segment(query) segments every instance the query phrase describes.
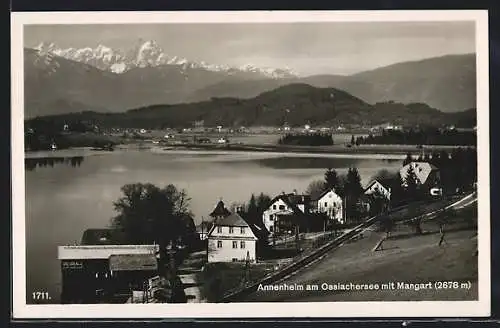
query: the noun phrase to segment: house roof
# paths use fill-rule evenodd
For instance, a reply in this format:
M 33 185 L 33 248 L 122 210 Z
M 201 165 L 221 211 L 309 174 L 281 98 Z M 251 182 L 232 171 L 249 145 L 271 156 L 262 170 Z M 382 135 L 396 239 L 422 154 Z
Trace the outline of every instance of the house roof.
M 266 226 L 260 226 L 256 224 L 249 224 L 250 228 L 256 237 L 257 236 L 266 236 L 270 234 L 270 232 L 264 227 Z
M 231 214 L 227 209 L 224 203 L 221 199 L 217 204 L 215 208 L 209 215 L 212 217 L 223 217 L 227 216 Z
M 389 190 L 390 189 L 393 182 L 393 179 L 391 178 L 380 178 L 372 181 L 368 184 L 364 190 L 365 191 L 374 185 L 372 184 L 374 184 L 378 182 L 380 184 L 385 188 Z
M 414 172 L 418 179 L 419 179 L 420 183 L 425 184 L 431 172 L 438 170 L 439 170 L 437 167 L 432 164 L 428 162 L 418 161 L 413 161 L 404 166 L 400 169 L 400 175 L 402 179 L 405 179 L 410 167 L 413 168 Z
M 239 214 L 235 213 L 230 213 L 230 215 L 222 218 L 216 221 L 214 225 L 221 226 L 231 226 L 242 227 L 246 227 L 250 226 L 248 224 Z
M 216 226 L 221 226 L 244 227 L 249 227 L 254 236 L 253 238 L 257 238 L 257 236 L 264 235 L 268 232 L 264 231 L 258 230 L 263 228 L 258 227 L 254 224 L 249 224 L 237 213 L 230 213 L 230 215 L 226 217 L 220 219 L 216 221 L 209 231 L 208 236 L 210 237 L 214 231 Z M 231 236 L 231 238 L 235 238 L 248 239 L 248 236 L 241 237 L 235 236 Z M 222 236 L 218 236 L 218 238 L 220 237 Z
M 293 194 L 288 194 L 286 195 L 291 203 L 298 204 L 306 204 L 310 202 L 311 198 L 311 196 L 309 195 L 301 195 L 295 194 L 291 193 Z
M 314 198 L 315 201 L 320 200 L 322 198 L 331 191 L 332 191 L 336 194 L 334 189 L 333 188 L 331 189 L 327 189 L 321 193 L 321 194 Z
M 156 270 L 158 267 L 157 259 L 154 255 L 144 254 L 121 254 L 119 255 L 111 255 L 109 258 L 109 269 L 112 271 L 149 271 Z
M 88 229 L 84 231 L 81 242 L 82 245 L 106 245 L 121 244 L 123 240 L 123 234 L 119 231 L 115 229 Z
M 269 206 L 270 206 L 275 202 L 280 199 L 288 205 L 292 209 L 294 213 L 302 213 L 302 211 L 298 208 L 297 204 L 305 204 L 309 202 L 310 200 L 310 196 L 308 195 L 296 195 L 292 193 L 293 194 L 281 194 L 277 196 L 272 199 Z M 300 203 L 295 202 L 300 200 Z M 306 196 L 308 200 L 306 202 Z

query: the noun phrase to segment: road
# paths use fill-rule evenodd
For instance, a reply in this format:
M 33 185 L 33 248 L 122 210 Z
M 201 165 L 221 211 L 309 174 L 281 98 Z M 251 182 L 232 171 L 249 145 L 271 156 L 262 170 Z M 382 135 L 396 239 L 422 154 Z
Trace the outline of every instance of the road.
M 474 237 L 475 231 L 458 228 L 446 234 L 447 245 L 443 247 L 438 247 L 439 234 L 433 233 L 386 241 L 382 251 L 373 252 L 372 249 L 385 234 L 367 228 L 363 233 L 364 237 L 360 240 L 346 243 L 330 251 L 315 261 L 294 272 L 283 279 L 270 285 L 265 285 L 259 290 L 247 296 L 243 301 L 256 302 L 300 302 L 323 301 L 432 300 L 471 300 L 477 298 L 477 258 L 472 255 L 477 247 L 477 241 Z M 469 289 L 459 288 L 443 290 L 428 289 L 416 291 L 403 289 L 342 291 L 322 290 L 345 284 L 361 284 L 370 283 L 380 285 L 392 282 L 428 283 L 442 280 L 462 282 L 471 282 Z M 476 196 L 472 195 L 453 204 L 451 208 L 458 209 L 474 205 Z M 425 231 L 437 231 L 436 225 L 428 216 L 422 226 Z M 318 287 L 318 290 L 307 290 L 308 285 L 313 288 Z M 262 290 L 267 288 L 272 290 Z

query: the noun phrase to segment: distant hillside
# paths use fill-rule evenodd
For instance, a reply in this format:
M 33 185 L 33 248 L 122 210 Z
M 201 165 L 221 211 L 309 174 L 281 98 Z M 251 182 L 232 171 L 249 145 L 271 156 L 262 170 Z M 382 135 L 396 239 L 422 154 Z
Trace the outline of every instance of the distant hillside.
M 80 62 L 70 60 L 50 54 L 40 53 L 33 49 L 24 49 L 25 96 L 25 116 L 30 117 L 41 115 L 50 115 L 84 110 L 110 112 L 123 112 L 128 109 L 155 104 L 168 104 L 184 102 L 190 93 L 205 86 L 222 81 L 230 77 L 235 79 L 248 80 L 263 77 L 256 73 L 239 71 L 219 72 L 197 67 L 185 67 L 177 65 L 163 65 L 152 67 L 139 67 L 133 68 L 121 74 L 117 74 Z
M 347 87 L 342 88 L 370 103 L 391 100 L 404 103 L 411 103 L 416 102 L 423 103 L 446 112 L 462 111 L 476 106 L 476 59 L 474 53 L 464 55 L 451 55 L 418 61 L 401 63 L 357 74 L 350 77 L 352 79 L 365 82 L 372 87 L 367 90 L 357 90 Z
M 395 124 L 411 125 L 422 124 L 455 124 L 458 119 L 464 121 L 468 115 L 475 116 L 475 111 L 457 114 L 449 114 L 441 112 L 424 104 L 415 104 L 405 105 L 398 103 L 390 102 L 371 105 L 348 93 L 334 88 L 318 88 L 305 84 L 290 84 L 263 93 L 251 99 L 223 98 L 214 98 L 208 101 L 193 103 L 173 105 L 156 105 L 130 110 L 125 113 L 105 114 L 90 112 L 53 116 L 48 119 L 58 122 L 69 122 L 77 120 L 91 120 L 103 126 L 145 128 L 190 127 L 194 121 L 204 120 L 206 126 L 253 126 L 257 125 L 280 126 L 286 122 L 293 126 L 302 126 L 306 124 L 329 126 L 334 126 L 340 124 L 363 124 L 370 125 L 391 122 Z
M 426 103 L 445 112 L 453 112 L 462 111 L 476 106 L 476 78 L 475 57 L 474 53 L 464 55 L 452 55 L 411 62 L 404 62 L 349 76 L 331 75 L 318 75 L 301 78 L 295 78 L 268 80 L 254 80 L 250 81 L 228 80 L 215 83 L 195 91 L 190 95 L 189 100 L 196 101 L 205 100 L 211 97 L 227 97 L 250 98 L 264 92 L 289 83 L 306 83 L 316 87 L 330 87 L 344 90 L 369 103 L 392 101 L 404 103 Z
M 286 75 L 282 77 L 268 78 L 258 72 L 235 70 L 214 71 L 203 67 L 167 64 L 163 65 L 131 68 L 120 74 L 100 69 L 82 62 L 74 61 L 32 49 L 25 49 L 24 54 L 25 94 L 25 117 L 84 111 L 121 112 L 134 108 L 156 105 L 207 101 L 213 98 L 233 98 L 248 99 L 256 97 L 260 94 L 288 84 L 303 83 L 322 88 L 333 88 L 344 91 L 370 104 L 391 101 L 403 103 L 425 103 L 446 112 L 453 112 L 475 107 L 476 100 L 475 89 L 475 55 L 455 55 L 397 64 L 350 76 L 328 75 L 319 75 L 300 78 L 296 78 Z
M 60 114 L 75 111 L 87 110 L 104 111 L 108 110 L 110 105 L 116 102 L 115 95 L 120 91 L 115 74 L 102 71 L 92 66 L 48 55 L 42 57 L 34 50 L 24 50 L 24 72 L 25 116 L 30 117 L 38 115 Z

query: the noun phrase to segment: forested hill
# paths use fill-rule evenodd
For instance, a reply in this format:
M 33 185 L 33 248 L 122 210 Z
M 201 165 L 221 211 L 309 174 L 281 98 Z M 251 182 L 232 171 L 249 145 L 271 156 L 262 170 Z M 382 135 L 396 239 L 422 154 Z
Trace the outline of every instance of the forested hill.
M 91 121 L 103 126 L 145 128 L 185 127 L 192 126 L 193 122 L 203 120 L 206 126 L 282 126 L 285 122 L 293 126 L 302 126 L 306 124 L 328 126 L 343 124 L 373 125 L 387 123 L 406 125 L 424 125 L 455 124 L 459 123 L 463 126 L 475 126 L 475 108 L 465 112 L 451 113 L 445 113 L 421 103 L 403 105 L 405 104 L 390 102 L 378 103 L 371 105 L 356 97 L 344 91 L 333 88 L 318 88 L 305 84 L 296 83 L 279 87 L 273 90 L 262 93 L 252 99 L 224 98 L 212 98 L 211 100 L 193 103 L 170 105 L 155 105 L 130 110 L 124 113 L 108 113 L 86 112 L 49 116 L 42 118 L 56 122 Z

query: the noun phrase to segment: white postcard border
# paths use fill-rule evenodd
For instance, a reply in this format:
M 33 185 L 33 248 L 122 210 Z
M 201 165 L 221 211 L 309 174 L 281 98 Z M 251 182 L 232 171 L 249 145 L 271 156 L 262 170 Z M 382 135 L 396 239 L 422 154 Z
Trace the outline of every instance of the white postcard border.
M 12 151 L 11 155 L 12 169 L 12 250 L 13 280 L 12 284 L 13 300 L 13 319 L 43 318 L 59 318 L 63 319 L 82 318 L 257 318 L 284 317 L 478 317 L 490 315 L 490 234 L 489 151 L 489 72 L 488 49 L 488 13 L 484 10 L 460 10 L 406 11 L 345 11 L 341 12 L 321 11 L 258 11 L 236 12 L 31 12 L 11 14 L 11 53 L 12 107 L 11 111 Z M 375 22 L 418 21 L 425 22 L 461 21 L 476 21 L 477 98 L 478 182 L 478 200 L 479 218 L 478 223 L 479 301 L 437 301 L 405 302 L 335 302 L 313 303 L 226 303 L 184 304 L 32 305 L 26 305 L 26 277 L 25 210 L 24 142 L 23 55 L 23 26 L 30 24 L 130 24 L 177 23 L 245 23 L 314 22 Z

